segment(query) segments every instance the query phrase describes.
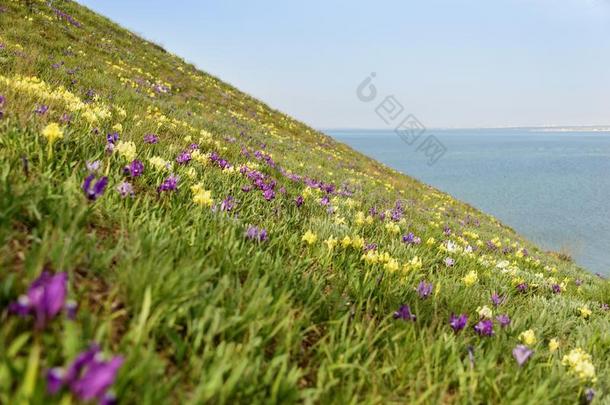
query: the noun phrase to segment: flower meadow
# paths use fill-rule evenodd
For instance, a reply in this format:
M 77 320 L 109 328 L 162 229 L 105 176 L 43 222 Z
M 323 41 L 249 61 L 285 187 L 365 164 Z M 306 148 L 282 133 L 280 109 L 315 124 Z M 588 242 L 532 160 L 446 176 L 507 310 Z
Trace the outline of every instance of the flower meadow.
M 366 157 L 258 101 L 73 2 L 9 1 L 0 6 L 0 323 L 0 403 L 138 403 L 520 403 L 608 403 L 610 399 L 610 283 L 600 275 L 588 274 L 562 255 L 541 250 L 492 217 Z

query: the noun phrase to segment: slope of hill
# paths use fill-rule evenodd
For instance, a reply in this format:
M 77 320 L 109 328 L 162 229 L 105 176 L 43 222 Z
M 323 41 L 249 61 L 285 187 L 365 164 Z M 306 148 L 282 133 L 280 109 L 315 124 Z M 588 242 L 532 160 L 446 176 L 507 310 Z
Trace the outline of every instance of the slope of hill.
M 581 270 L 563 256 L 541 251 L 495 219 L 368 158 L 273 109 L 75 3 L 12 0 L 0 5 L 0 348 L 0 403 L 45 403 L 87 400 L 127 403 L 568 403 L 610 400 L 610 284 Z

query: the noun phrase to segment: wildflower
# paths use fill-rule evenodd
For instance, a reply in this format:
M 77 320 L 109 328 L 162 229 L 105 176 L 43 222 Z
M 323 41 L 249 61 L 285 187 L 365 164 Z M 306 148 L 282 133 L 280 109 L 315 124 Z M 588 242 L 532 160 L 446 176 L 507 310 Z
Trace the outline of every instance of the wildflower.
M 179 176 L 172 174 L 170 174 L 170 176 L 164 180 L 158 188 L 158 192 L 171 191 L 173 191 L 177 189 L 179 180 Z
M 408 245 L 415 244 L 416 239 L 419 239 L 411 232 L 407 234 L 402 236 L 402 242 Z
M 451 267 L 455 264 L 455 260 L 453 259 L 454 258 L 448 257 L 444 259 L 444 263 L 447 267 Z
M 562 358 L 562 365 L 569 367 L 569 372 L 584 381 L 596 382 L 595 372 L 595 368 L 592 363 L 591 356 L 585 352 L 580 348 L 575 348 Z
M 496 307 L 503 303 L 505 299 L 505 297 L 501 296 L 494 292 L 491 296 L 491 298 L 492 304 Z
M 49 371 L 47 375 L 47 390 L 52 394 L 57 393 L 63 386 L 67 386 L 73 394 L 81 401 L 90 401 L 96 399 L 102 404 L 115 403 L 114 398 L 108 392 L 108 390 L 115 380 L 118 372 L 124 361 L 123 357 L 119 356 L 112 357 L 110 360 L 103 360 L 98 345 L 93 344 L 85 351 L 79 354 L 71 364 L 64 370 L 60 368 L 54 368 Z
M 224 211 L 228 212 L 232 211 L 236 204 L 234 198 L 231 196 L 229 196 L 223 200 L 220 207 L 222 211 Z
M 0 95 L 0 107 L 3 107 L 4 103 L 5 103 L 6 99 L 3 95 Z
M 141 175 L 142 174 L 144 170 L 144 166 L 142 162 L 141 161 L 136 159 L 132 161 L 129 165 L 125 166 L 124 171 L 125 174 L 133 178 L 133 177 L 137 177 Z
M 188 163 L 192 158 L 190 153 L 187 151 L 182 151 L 176 158 L 176 162 L 179 164 L 183 165 Z
M 133 187 L 129 182 L 125 181 L 124 181 L 117 185 L 116 189 L 123 198 L 127 197 L 128 196 L 134 196 L 134 192 Z
M 331 251 L 334 249 L 338 242 L 337 239 L 332 236 L 329 237 L 329 238 L 324 241 L 330 251 Z
M 345 248 L 349 247 L 352 243 L 352 242 L 351 238 L 347 235 L 341 240 L 341 245 L 344 249 Z
M 587 403 L 591 403 L 593 400 L 595 396 L 595 390 L 592 388 L 587 388 L 584 393 L 584 396 Z
M 148 159 L 149 163 L 156 169 L 158 170 L 162 170 L 169 169 L 170 165 L 171 164 L 167 161 L 158 156 L 155 156 Z
M 412 315 L 409 305 L 401 305 L 399 309 L 395 311 L 393 315 L 394 319 L 399 319 L 407 321 L 411 321 L 409 320 L 416 321 L 416 317 L 413 313 Z
M 418 295 L 419 293 L 420 298 L 424 299 L 428 297 L 431 293 L 433 288 L 433 284 L 432 283 L 428 283 L 424 281 L 421 281 L 418 286 L 417 289 Z
M 558 350 L 559 346 L 559 343 L 557 339 L 553 338 L 549 341 L 549 342 L 548 346 L 551 353 L 553 353 Z
M 295 204 L 297 207 L 301 207 L 303 205 L 304 201 L 304 199 L 302 195 L 300 195 L 295 198 Z
M 246 232 L 246 239 L 248 239 L 252 241 L 263 242 L 267 240 L 268 239 L 268 235 L 266 230 L 262 228 L 259 228 L 255 226 L 249 226 Z
M 551 287 L 553 293 L 557 294 L 561 293 L 561 286 L 558 284 L 553 284 Z
M 449 323 L 451 327 L 456 333 L 463 329 L 464 329 L 467 324 L 468 318 L 467 314 L 462 314 L 458 316 L 456 316 L 452 313 L 450 317 Z
M 529 329 L 521 333 L 519 336 L 520 341 L 529 346 L 531 346 L 537 343 L 537 339 L 533 330 Z
M 494 335 L 493 326 L 493 321 L 488 319 L 484 319 L 477 323 L 474 327 L 475 332 L 481 336 L 492 336 Z
M 592 313 L 592 312 L 588 307 L 587 305 L 580 307 L 578 310 L 581 317 L 585 319 L 589 318 Z
M 17 301 L 9 305 L 9 311 L 20 316 L 34 315 L 35 319 L 35 325 L 37 329 L 43 329 L 47 323 L 59 314 L 65 308 L 67 291 L 67 273 L 63 272 L 52 275 L 47 271 L 43 271 L 39 277 L 32 283 L 28 290 L 27 294 L 20 296 Z
M 99 170 L 101 163 L 99 160 L 94 160 L 96 161 L 87 161 L 86 163 L 86 167 L 89 173 L 95 173 Z
M 394 272 L 398 270 L 399 266 L 397 259 L 391 258 L 384 264 L 384 269 L 390 272 Z
M 307 230 L 303 236 L 301 240 L 306 242 L 310 245 L 314 244 L 317 240 L 317 235 L 309 230 Z
M 35 113 L 39 115 L 43 115 L 48 111 L 49 107 L 49 106 L 42 104 L 44 105 L 39 105 L 34 111 Z
M 106 135 L 107 143 L 111 144 L 115 144 L 117 143 L 119 139 L 119 134 L 116 132 L 112 132 L 114 133 L 109 133 Z
M 82 188 L 85 194 L 90 201 L 94 201 L 98 198 L 103 194 L 108 182 L 108 177 L 104 176 L 98 180 L 92 185 L 93 181 L 95 178 L 95 174 L 91 174 L 87 177 L 86 177 L 83 183 Z
M 51 145 L 57 141 L 58 139 L 62 139 L 64 135 L 62 130 L 57 123 L 50 123 L 43 129 L 42 134 L 47 140 L 49 144 L 50 145 Z
M 120 141 L 116 144 L 115 148 L 119 155 L 123 157 L 127 160 L 129 161 L 134 160 L 134 159 L 136 155 L 136 148 L 135 144 L 131 141 L 126 142 L 124 141 Z
M 480 318 L 486 319 L 490 319 L 493 317 L 493 313 L 491 309 L 487 306 L 485 304 L 485 306 L 477 308 L 477 314 L 478 312 Z
M 211 196 L 211 191 L 205 190 L 202 184 L 200 183 L 191 186 L 191 191 L 193 195 L 193 201 L 196 205 L 205 206 L 210 206 L 213 204 L 213 200 Z M 221 204 L 221 210 L 223 207 Z M 225 208 L 229 208 L 228 206 Z
M 511 321 L 510 317 L 506 314 L 501 314 L 496 317 L 496 319 L 502 328 L 507 327 L 511 322 Z
M 522 366 L 531 356 L 534 352 L 526 346 L 524 345 L 518 345 L 513 349 L 512 353 L 519 366 Z
M 525 293 L 528 289 L 528 285 L 526 283 L 522 282 L 517 285 L 517 290 L 522 293 Z
M 273 200 L 275 196 L 275 193 L 270 187 L 263 192 L 263 196 L 265 199 L 265 200 L 269 201 Z
M 471 269 L 462 279 L 465 285 L 469 287 L 477 283 L 478 281 L 478 276 L 476 271 L 472 270 Z
M 144 135 L 144 142 L 150 144 L 157 144 L 159 139 L 157 135 L 151 133 Z

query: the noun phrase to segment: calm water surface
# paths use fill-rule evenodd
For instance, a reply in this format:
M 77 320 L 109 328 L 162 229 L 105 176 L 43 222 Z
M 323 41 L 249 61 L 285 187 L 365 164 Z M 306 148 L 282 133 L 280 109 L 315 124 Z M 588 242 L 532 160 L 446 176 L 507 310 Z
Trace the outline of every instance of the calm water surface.
M 543 248 L 564 251 L 572 255 L 575 261 L 590 271 L 610 275 L 610 132 L 545 132 L 533 129 L 478 129 L 474 130 L 430 130 L 447 148 L 447 152 L 436 164 L 429 166 L 427 157 L 414 146 L 407 145 L 391 131 L 373 130 L 326 130 L 327 134 L 363 153 L 473 205 L 493 215 Z

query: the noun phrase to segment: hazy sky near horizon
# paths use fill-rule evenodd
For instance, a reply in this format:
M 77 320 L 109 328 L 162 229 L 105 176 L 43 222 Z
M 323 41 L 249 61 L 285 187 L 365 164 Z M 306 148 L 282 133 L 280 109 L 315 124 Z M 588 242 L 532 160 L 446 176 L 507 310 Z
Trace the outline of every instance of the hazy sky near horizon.
M 77 0 L 85 5 L 177 54 L 202 69 L 279 109 L 317 128 L 389 128 L 375 113 L 376 104 L 390 94 L 427 127 L 469 127 L 559 125 L 610 125 L 610 0 L 437 0 L 405 1 L 315 0 L 300 2 L 274 0 L 238 1 L 183 0 L 174 2 L 155 0 Z M 379 98 L 368 104 L 356 97 L 356 87 L 372 72 L 376 72 L 374 82 Z

